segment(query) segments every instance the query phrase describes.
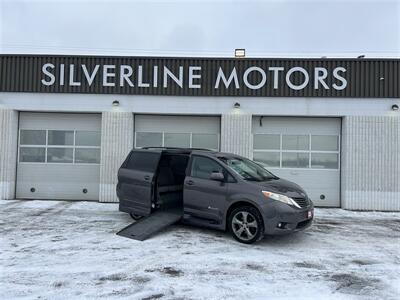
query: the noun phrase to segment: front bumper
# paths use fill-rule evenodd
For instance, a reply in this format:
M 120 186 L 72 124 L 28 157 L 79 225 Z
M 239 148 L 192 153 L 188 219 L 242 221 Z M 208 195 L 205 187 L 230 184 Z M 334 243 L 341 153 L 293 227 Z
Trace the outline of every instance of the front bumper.
M 264 209 L 268 209 L 268 213 L 263 213 L 264 225 L 264 235 L 277 235 L 286 234 L 298 231 L 303 230 L 311 226 L 314 216 L 314 208 L 312 203 L 308 206 L 304 208 L 299 209 L 277 201 L 274 201 L 268 205 Z

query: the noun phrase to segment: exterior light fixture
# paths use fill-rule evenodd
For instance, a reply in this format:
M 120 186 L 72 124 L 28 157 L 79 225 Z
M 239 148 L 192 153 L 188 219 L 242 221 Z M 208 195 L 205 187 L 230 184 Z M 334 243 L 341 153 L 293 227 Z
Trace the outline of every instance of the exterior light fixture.
M 235 58 L 244 58 L 245 56 L 245 49 L 235 49 Z
M 235 110 L 236 109 L 239 109 L 240 107 L 240 103 L 238 102 L 237 101 L 234 105 Z
M 384 77 L 380 77 L 379 80 L 382 81 L 384 80 Z
M 120 104 L 118 100 L 116 100 L 112 102 L 112 106 L 115 107 L 119 106 L 119 104 Z
M 398 111 L 399 110 L 399 106 L 396 104 L 395 104 L 391 106 L 391 109 L 394 111 Z

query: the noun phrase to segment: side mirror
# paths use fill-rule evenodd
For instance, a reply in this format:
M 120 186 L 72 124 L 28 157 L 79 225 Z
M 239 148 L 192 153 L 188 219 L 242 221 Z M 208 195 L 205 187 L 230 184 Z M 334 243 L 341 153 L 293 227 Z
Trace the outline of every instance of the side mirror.
M 210 176 L 211 181 L 212 180 L 219 181 L 224 181 L 225 179 L 224 175 L 220 172 L 212 172 Z

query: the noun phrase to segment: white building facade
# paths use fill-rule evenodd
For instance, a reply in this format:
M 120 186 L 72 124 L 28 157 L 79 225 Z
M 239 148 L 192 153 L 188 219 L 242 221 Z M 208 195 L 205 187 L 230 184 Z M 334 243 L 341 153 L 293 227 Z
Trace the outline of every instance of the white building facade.
M 300 184 L 307 192 L 316 206 L 363 210 L 400 211 L 400 87 L 399 60 L 237 59 L 45 56 L 2 55 L 1 59 L 0 124 L 0 199 L 47 199 L 90 200 L 104 202 L 117 202 L 115 191 L 118 168 L 131 149 L 149 146 L 204 148 L 235 153 L 258 161 L 276 175 Z

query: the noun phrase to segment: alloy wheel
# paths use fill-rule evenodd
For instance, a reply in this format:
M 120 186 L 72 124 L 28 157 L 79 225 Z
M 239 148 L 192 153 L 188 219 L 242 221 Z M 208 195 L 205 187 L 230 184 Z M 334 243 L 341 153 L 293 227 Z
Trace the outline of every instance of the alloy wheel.
M 256 235 L 258 231 L 258 224 L 256 219 L 254 215 L 246 211 L 239 211 L 233 216 L 232 221 L 232 228 L 233 232 L 239 239 L 243 240 L 248 241 L 254 238 Z

